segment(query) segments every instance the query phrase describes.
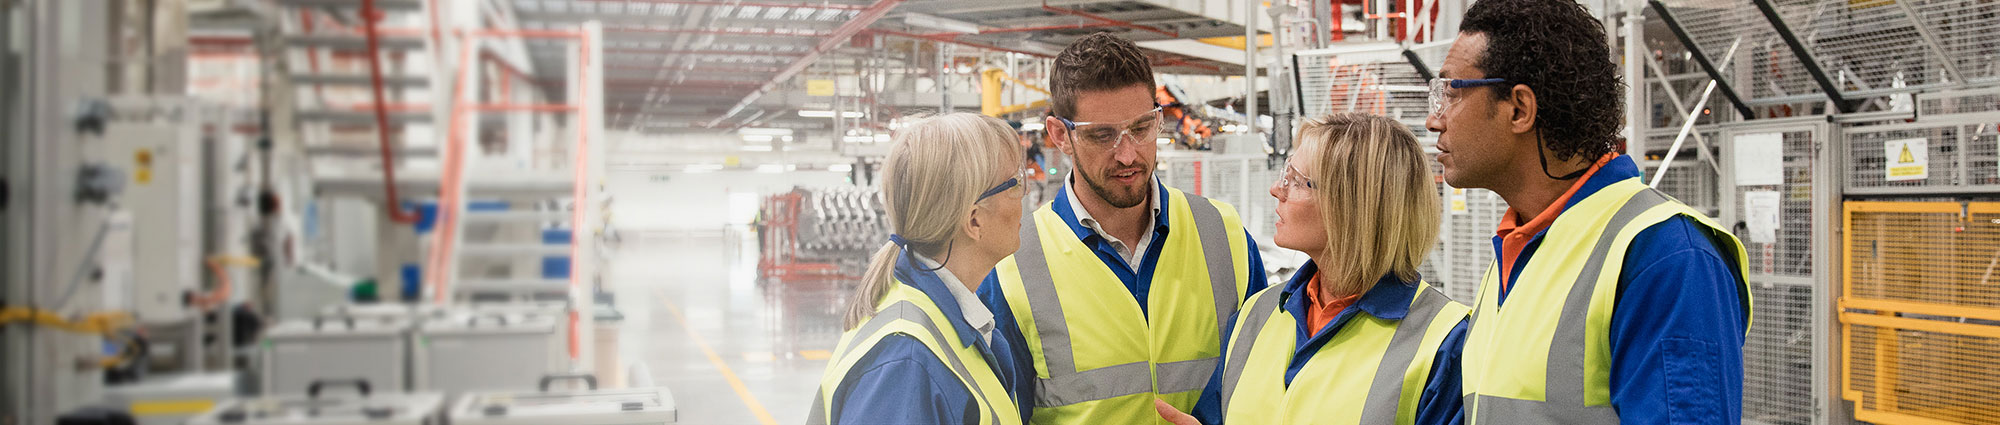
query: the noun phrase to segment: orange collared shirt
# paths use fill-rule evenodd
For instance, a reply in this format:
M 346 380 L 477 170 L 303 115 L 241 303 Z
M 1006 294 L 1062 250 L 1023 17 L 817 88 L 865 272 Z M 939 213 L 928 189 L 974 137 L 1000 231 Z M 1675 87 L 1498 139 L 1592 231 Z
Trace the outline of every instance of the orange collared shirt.
M 1321 274 L 1315 273 L 1304 292 L 1308 299 L 1307 308 L 1307 327 L 1314 336 L 1319 332 L 1329 323 L 1357 301 L 1361 294 L 1357 294 L 1333 299 L 1327 299 L 1322 295 Z
M 1546 230 L 1559 215 L 1565 210 L 1569 200 L 1597 171 L 1620 155 L 1615 152 L 1606 154 L 1594 163 L 1589 170 L 1576 180 L 1569 189 L 1531 220 L 1520 224 L 1521 212 L 1511 207 L 1506 210 L 1499 224 L 1496 234 L 1501 240 L 1500 249 L 1500 282 L 1503 293 L 1511 288 L 1510 276 L 1517 260 L 1534 236 Z

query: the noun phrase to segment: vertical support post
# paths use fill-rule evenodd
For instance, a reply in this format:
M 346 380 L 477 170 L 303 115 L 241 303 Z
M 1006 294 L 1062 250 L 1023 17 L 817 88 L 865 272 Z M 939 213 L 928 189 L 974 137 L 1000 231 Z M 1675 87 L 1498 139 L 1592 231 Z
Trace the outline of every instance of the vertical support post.
M 1644 64 L 1650 57 L 1643 40 L 1644 20 L 1642 9 L 1628 8 L 1623 20 L 1624 41 L 1623 46 L 1623 69 L 1626 86 L 1625 101 L 1625 126 L 1624 133 L 1626 148 L 1625 153 L 1634 158 L 1642 158 L 1645 151 L 1645 136 L 1648 123 L 1645 105 L 1645 99 L 1649 89 L 1646 80 Z
M 1260 2 L 1246 0 L 1243 4 L 1245 36 L 1244 50 L 1245 56 L 1245 123 L 1246 133 L 1255 138 L 1258 133 L 1257 106 L 1255 80 L 1257 76 L 1258 63 L 1256 54 L 1259 42 L 1257 35 L 1258 17 L 1256 9 Z
M 605 150 L 603 100 L 602 23 L 593 20 L 583 23 L 579 40 L 579 70 L 575 79 L 579 81 L 575 120 L 580 127 L 575 177 L 575 197 L 573 210 L 572 239 L 571 295 L 579 317 L 576 335 L 579 347 L 571 352 L 584 370 L 595 370 L 595 286 L 598 262 L 596 256 L 601 228 L 596 194 L 604 181 Z M 595 371 L 601 374 L 617 374 L 621 370 Z

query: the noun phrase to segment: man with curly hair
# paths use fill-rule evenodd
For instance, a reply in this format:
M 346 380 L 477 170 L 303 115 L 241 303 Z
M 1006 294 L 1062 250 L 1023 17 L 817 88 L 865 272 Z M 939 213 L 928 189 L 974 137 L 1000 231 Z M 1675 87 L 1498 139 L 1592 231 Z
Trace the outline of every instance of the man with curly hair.
M 1746 261 L 1740 241 L 1707 216 L 1643 184 L 1635 160 L 1614 151 L 1621 121 L 1621 83 L 1601 24 L 1573 0 L 1480 0 L 1469 9 L 1437 80 L 1431 82 L 1431 114 L 1426 126 L 1439 135 L 1437 158 L 1451 187 L 1491 189 L 1509 203 L 1495 236 L 1496 261 L 1482 281 L 1463 355 L 1463 392 L 1467 423 L 1477 424 L 1735 424 L 1741 421 L 1742 346 L 1751 317 L 1750 293 L 1743 279 Z

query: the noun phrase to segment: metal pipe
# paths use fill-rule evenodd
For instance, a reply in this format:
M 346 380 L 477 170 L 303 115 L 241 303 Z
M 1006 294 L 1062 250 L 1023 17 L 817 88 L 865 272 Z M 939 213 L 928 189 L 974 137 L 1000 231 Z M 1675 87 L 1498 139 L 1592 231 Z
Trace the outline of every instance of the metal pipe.
M 383 207 L 390 221 L 401 224 L 413 224 L 420 218 L 416 213 L 401 208 L 394 176 L 396 166 L 390 134 L 390 122 L 388 118 L 388 110 L 385 101 L 384 85 L 379 54 L 379 35 L 376 31 L 376 22 L 382 18 L 382 13 L 376 6 L 375 0 L 362 0 L 362 7 L 361 11 L 366 41 L 366 45 L 379 144 L 384 188 Z
M 1781 17 L 1769 0 L 1751 0 L 1789 48 L 1795 57 L 1819 86 L 1828 100 L 1832 101 L 1837 109 L 1843 113 L 1853 113 L 1854 105 L 1846 99 L 1810 52 L 1806 48 Z M 1652 0 L 1657 7 L 1664 10 L 1664 6 L 1659 6 L 1659 0 Z M 1667 15 L 1662 13 L 1663 18 Z
M 1687 50 L 1695 61 L 1711 78 L 1744 120 L 1756 119 L 1755 115 L 1749 108 L 1723 75 L 1721 69 L 1713 64 L 1666 6 L 1659 0 L 1649 0 L 1649 4 L 1661 18 L 1666 25 Z
M 1712 94 L 1719 85 L 1720 80 L 1712 79 L 1705 88 L 1702 95 L 1696 104 L 1687 114 L 1681 129 L 1674 142 L 1668 150 L 1666 156 L 1650 182 L 1648 187 L 1657 187 L 1667 170 L 1671 168 L 1672 163 L 1696 122 L 1695 117 L 1706 105 Z M 1743 38 L 1739 36 L 1730 46 L 1724 57 L 1725 66 L 1732 58 L 1734 53 L 1740 45 Z

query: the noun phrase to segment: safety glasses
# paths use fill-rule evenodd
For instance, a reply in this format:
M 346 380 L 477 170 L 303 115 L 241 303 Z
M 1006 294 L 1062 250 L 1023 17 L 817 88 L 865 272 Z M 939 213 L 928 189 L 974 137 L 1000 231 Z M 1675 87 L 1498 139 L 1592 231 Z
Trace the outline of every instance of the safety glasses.
M 1164 108 L 1156 103 L 1154 108 L 1131 119 L 1113 122 L 1074 122 L 1064 117 L 1057 117 L 1065 126 L 1075 141 L 1099 150 L 1107 150 L 1116 149 L 1128 140 L 1143 141 L 1148 142 L 1157 137 L 1161 124 L 1161 113 Z
M 1500 78 L 1472 79 L 1457 79 L 1435 78 L 1429 81 L 1428 105 L 1430 117 L 1441 117 L 1443 113 L 1460 99 L 1459 89 L 1507 84 L 1512 84 L 1508 80 Z
M 983 192 L 974 202 L 979 202 L 991 197 L 1005 192 L 1020 185 L 1025 176 L 1023 172 L 1017 172 L 1016 175 Z

